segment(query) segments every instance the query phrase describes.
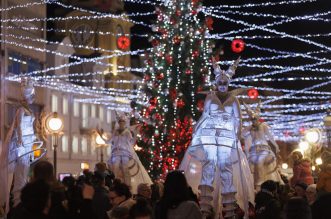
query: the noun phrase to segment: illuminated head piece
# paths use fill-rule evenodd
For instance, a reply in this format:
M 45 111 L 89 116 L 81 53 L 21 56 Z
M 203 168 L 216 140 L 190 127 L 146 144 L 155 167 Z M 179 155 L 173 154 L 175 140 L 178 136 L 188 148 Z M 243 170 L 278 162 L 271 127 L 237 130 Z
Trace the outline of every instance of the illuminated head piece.
M 230 81 L 231 79 L 235 74 L 235 72 L 237 68 L 240 61 L 240 56 L 226 71 L 220 69 L 220 68 L 218 65 L 215 69 L 214 67 L 215 80 L 216 82 L 221 81 Z
M 24 99 L 28 101 L 31 100 L 33 100 L 35 96 L 35 91 L 33 83 L 33 81 L 27 78 L 22 78 L 21 81 L 21 92 Z
M 250 106 L 244 103 L 245 108 L 250 120 L 260 119 L 261 107 L 261 102 L 259 102 L 257 107 L 253 110 Z
M 123 121 L 127 123 L 128 119 L 127 115 L 125 113 L 119 112 L 115 112 L 116 116 L 116 119 L 118 123 Z

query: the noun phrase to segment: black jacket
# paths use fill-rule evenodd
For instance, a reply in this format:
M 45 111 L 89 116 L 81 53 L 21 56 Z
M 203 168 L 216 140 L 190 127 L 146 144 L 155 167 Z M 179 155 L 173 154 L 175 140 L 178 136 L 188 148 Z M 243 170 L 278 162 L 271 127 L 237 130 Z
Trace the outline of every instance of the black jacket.
M 255 201 L 256 219 L 280 219 L 281 217 L 281 207 L 280 203 L 273 195 L 266 192 L 261 191 L 256 194 Z

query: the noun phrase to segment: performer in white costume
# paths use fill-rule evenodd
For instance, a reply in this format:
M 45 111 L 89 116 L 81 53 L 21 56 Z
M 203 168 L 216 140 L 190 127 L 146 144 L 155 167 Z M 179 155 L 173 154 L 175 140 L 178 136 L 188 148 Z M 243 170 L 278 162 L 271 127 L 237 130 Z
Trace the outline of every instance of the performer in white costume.
M 260 122 L 260 102 L 257 107 L 253 111 L 249 106 L 245 104 L 246 111 L 252 124 L 244 129 L 243 134 L 245 141 L 245 152 L 247 157 L 250 164 L 251 171 L 254 177 L 254 185 L 257 192 L 260 188 L 261 184 L 267 180 L 271 180 L 283 183 L 280 175 L 278 171 L 277 159 L 274 152 L 273 152 L 268 143 L 268 139 L 270 141 L 275 149 L 276 154 L 277 154 L 279 158 L 279 147 L 269 130 L 269 126 L 264 122 Z
M 121 115 L 118 119 L 118 126 L 110 137 L 108 141 L 111 145 L 111 153 L 109 161 L 108 159 L 108 164 L 114 173 L 115 177 L 120 179 L 132 188 L 132 192 L 136 194 L 137 186 L 141 183 L 146 183 L 150 185 L 153 183 L 149 176 L 146 170 L 139 159 L 134 149 L 134 145 L 136 140 L 134 136 L 132 131 L 128 127 L 128 119 L 125 115 Z
M 8 211 L 10 190 L 13 180 L 14 182 L 12 193 L 14 200 L 14 207 L 20 202 L 20 192 L 21 190 L 27 182 L 28 178 L 28 173 L 30 165 L 33 159 L 33 145 L 37 144 L 39 149 L 42 146 L 43 142 L 38 140 L 35 119 L 33 112 L 30 106 L 35 101 L 35 90 L 32 81 L 26 79 L 22 79 L 21 84 L 21 89 L 23 100 L 16 112 L 15 117 L 6 137 L 2 150 L 0 158 L 0 203 L 1 207 L 6 207 L 6 211 Z
M 238 100 L 234 95 L 240 91 L 236 90 L 229 92 L 228 87 L 230 80 L 235 73 L 239 59 L 226 71 L 221 70 L 213 59 L 214 75 L 215 73 L 218 91 L 211 92 L 205 99 L 203 114 L 197 123 L 194 128 L 192 141 L 179 168 L 184 171 L 189 183 L 195 191 L 198 187 L 200 191 L 200 206 L 205 216 L 209 216 L 216 209 L 216 214 L 215 218 L 218 218 L 218 211 L 222 208 L 219 203 L 220 198 L 223 205 L 222 211 L 225 212 L 225 218 L 234 218 L 235 214 L 236 202 L 245 212 L 245 218 L 248 218 L 248 202 L 254 203 L 254 197 L 253 178 L 250 172 L 248 162 L 242 150 L 239 139 L 241 134 L 241 115 L 240 104 Z

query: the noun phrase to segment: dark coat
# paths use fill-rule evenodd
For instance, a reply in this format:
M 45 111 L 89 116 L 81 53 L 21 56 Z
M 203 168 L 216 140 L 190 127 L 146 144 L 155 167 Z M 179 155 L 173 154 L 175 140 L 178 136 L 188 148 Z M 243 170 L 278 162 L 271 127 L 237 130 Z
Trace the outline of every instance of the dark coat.
M 281 207 L 280 203 L 273 195 L 266 192 L 261 191 L 256 194 L 255 201 L 256 219 L 280 219 L 281 217 Z

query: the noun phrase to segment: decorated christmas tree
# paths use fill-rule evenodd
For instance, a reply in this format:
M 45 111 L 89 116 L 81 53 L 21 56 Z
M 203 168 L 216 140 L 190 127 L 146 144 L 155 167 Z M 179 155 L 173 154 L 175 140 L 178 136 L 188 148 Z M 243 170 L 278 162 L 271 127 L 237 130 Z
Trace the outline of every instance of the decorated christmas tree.
M 194 121 L 198 120 L 203 109 L 203 105 L 205 96 L 201 93 L 210 89 L 210 65 L 212 46 L 208 39 L 205 39 L 206 30 L 212 29 L 212 19 L 202 17 L 198 12 L 203 3 L 198 0 L 171 0 L 166 2 L 160 7 L 156 8 L 157 18 L 154 28 L 154 33 L 150 38 L 153 48 L 149 54 L 146 63 L 147 71 L 144 77 L 144 87 L 142 91 L 146 96 L 145 98 L 146 106 L 138 105 L 135 108 L 140 112 L 142 125 L 140 137 L 137 144 L 144 149 L 140 152 L 141 158 L 153 178 L 177 168 L 182 157 L 191 140 Z

